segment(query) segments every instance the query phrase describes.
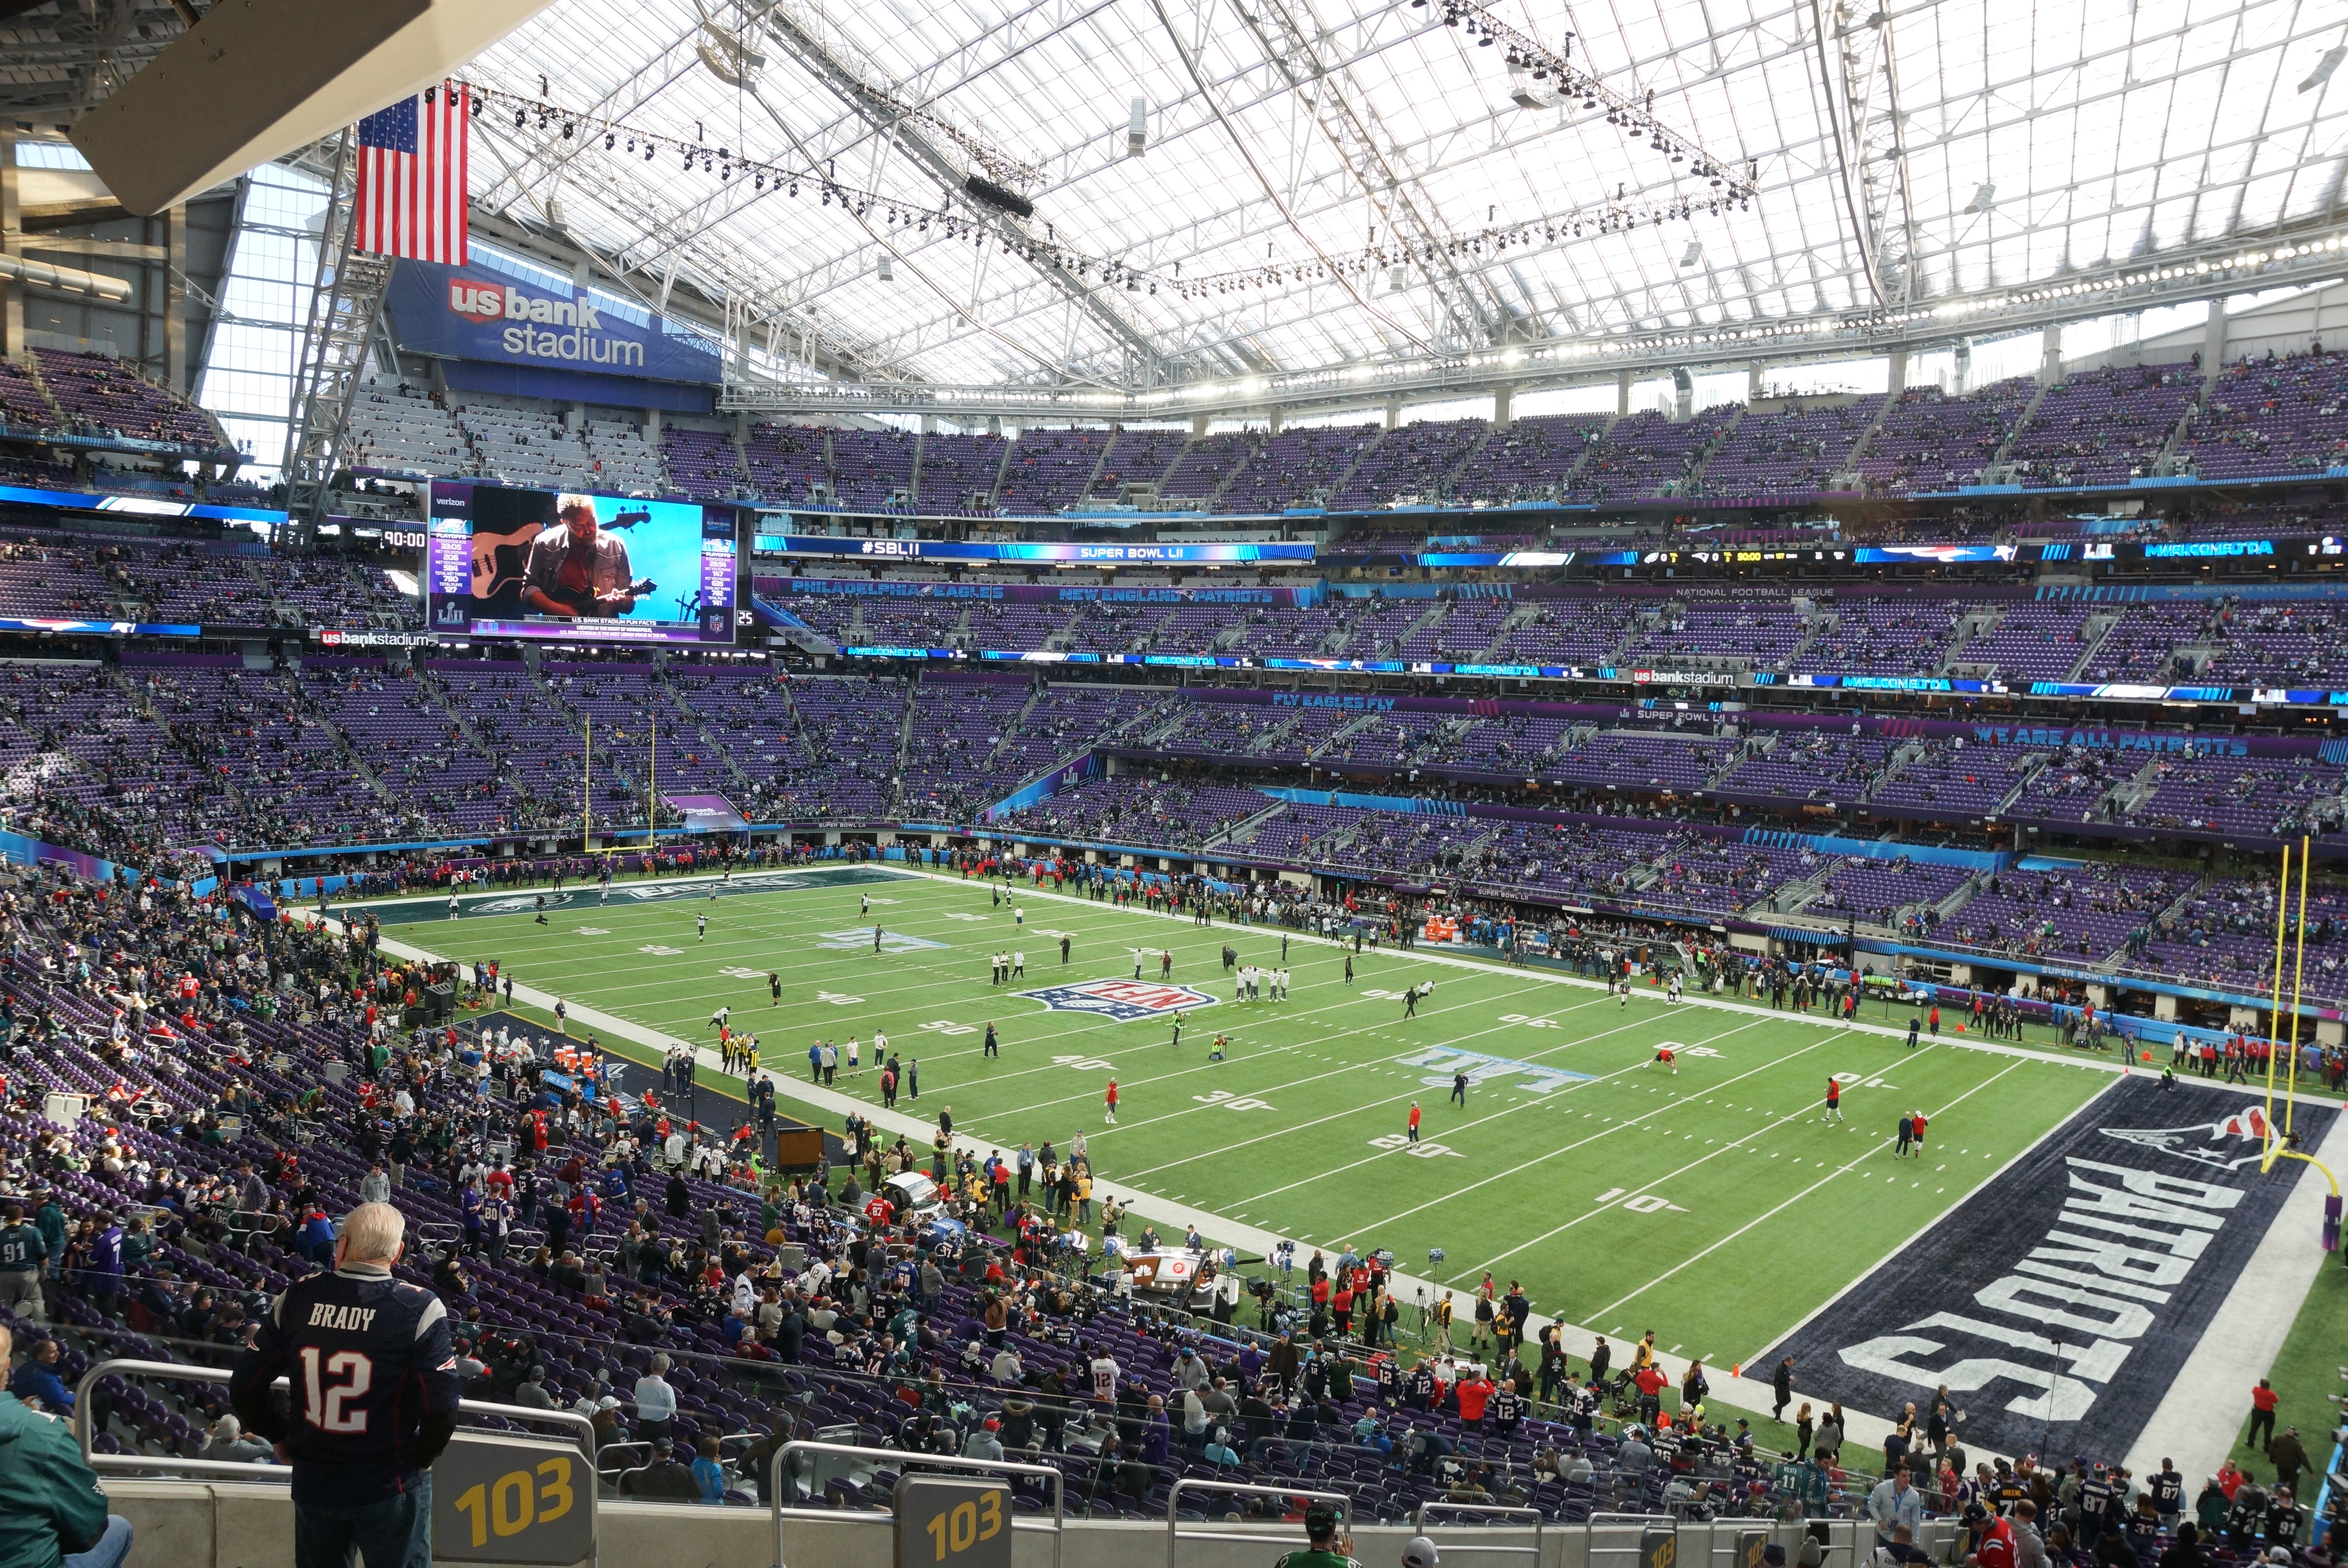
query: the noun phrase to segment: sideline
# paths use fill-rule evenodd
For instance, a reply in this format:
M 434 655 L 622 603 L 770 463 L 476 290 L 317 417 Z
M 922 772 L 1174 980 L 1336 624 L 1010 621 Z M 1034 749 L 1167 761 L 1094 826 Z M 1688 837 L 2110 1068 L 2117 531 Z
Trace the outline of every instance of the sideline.
M 1975 1035 L 1959 1035 L 1952 1032 L 1942 1035 L 1925 1035 L 1924 1040 L 1962 1051 L 1984 1051 L 1991 1056 L 2017 1056 L 2029 1061 L 2056 1061 L 2089 1072 L 2107 1072 L 2113 1078 L 2129 1078 L 2140 1071 L 2147 1078 L 2157 1078 L 2157 1068 L 2063 1051 L 2062 1047 L 2008 1044 L 2001 1040 L 1982 1040 Z M 1375 951 L 1386 961 L 1424 962 L 1479 974 L 1501 974 L 1554 986 L 1574 986 L 1581 990 L 1610 990 L 1604 980 L 1528 966 L 1524 967 L 1436 950 L 1383 946 Z M 1907 1028 L 1890 1023 L 1870 1023 L 1863 1017 L 1854 1023 L 1770 1007 L 1690 991 L 1671 1007 L 1707 1007 L 1711 1009 L 1779 1019 L 1787 1023 L 1811 1023 L 1818 1028 L 1846 1028 L 1886 1040 L 1907 1040 Z M 1073 904 L 1099 912 L 1101 908 L 1146 920 L 1175 920 L 1189 926 L 1191 918 L 1173 911 L 1162 911 L 1129 905 L 1106 904 L 1068 893 L 1023 886 L 1014 890 L 1023 899 L 1048 899 L 1056 904 Z M 886 862 L 868 862 L 892 874 L 892 879 L 915 878 L 954 887 L 988 887 L 988 880 Z M 1232 932 L 1277 932 L 1291 939 L 1343 950 L 1354 948 L 1348 940 L 1277 925 L 1237 925 L 1227 923 L 1195 929 L 1229 929 Z M 2176 1080 L 2183 1087 L 2224 1094 L 2231 1089 L 2223 1078 L 2203 1078 L 2196 1072 L 2179 1072 Z M 368 899 L 349 908 L 360 908 L 376 904 L 446 904 L 446 896 L 415 895 L 399 899 Z M 2348 1099 L 2331 1099 L 2322 1094 L 2300 1094 L 2299 1099 L 2309 1105 L 2333 1105 L 2348 1112 Z M 1663 992 L 1632 988 L 1632 997 L 1663 1003 Z M 705 874 L 668 879 L 682 885 L 707 883 L 715 878 Z M 790 868 L 791 874 L 827 868 L 827 864 Z M 644 899 L 644 904 L 655 904 L 656 899 Z
M 2326 1255 L 2303 1244 L 2320 1225 L 2324 1188 L 2311 1167 L 2284 1204 L 2172 1387 L 2141 1432 L 2126 1464 L 2137 1475 L 2150 1473 L 2161 1457 L 2178 1458 L 2183 1474 L 2193 1474 L 2192 1456 L 2208 1455 L 2202 1474 L 2213 1474 L 2232 1447 L 2232 1429 L 2216 1434 L 2206 1412 L 2230 1408 L 2272 1365 Z M 2047 1049 L 1943 1034 L 1935 1043 L 2013 1058 L 2065 1063 L 2119 1079 L 2135 1075 L 2135 1063 L 2075 1058 Z M 1458 956 L 1395 948 L 1382 951 L 1458 968 L 1519 975 L 1602 992 L 1603 981 Z M 1717 1397 L 1740 1408 L 1766 1413 L 1775 1401 L 1768 1383 L 1706 1369 Z M 1848 1409 L 1847 1439 L 1879 1448 L 1894 1423 L 1871 1413 Z M 2022 1149 L 1974 1190 L 1984 1193 L 2034 1149 L 2101 1101 L 2101 1092 Z M 1696 993 L 1675 1004 L 1800 1020 L 1804 1016 Z M 2325 1163 L 2348 1162 L 2348 1114 L 2343 1115 L 2324 1143 Z M 2223 1079 L 2184 1073 L 2178 1084 L 2221 1094 L 2236 1091 Z M 1800 1321 L 1811 1322 L 1883 1265 L 1879 1261 Z M 1848 1027 L 1905 1042 L 1906 1030 L 1861 1021 Z M 1946 1219 L 1952 1207 L 1887 1253 L 1885 1262 Z M 1093 900 L 1030 887 L 1031 896 L 1089 905 Z M 2302 1094 L 2303 1102 L 2348 1109 L 2348 1100 Z M 1685 1358 L 1657 1356 L 1676 1381 L 1685 1369 Z M 1797 1323 L 1751 1353 L 1757 1357 L 1797 1332 Z M 1346 948 L 1349 944 L 1306 933 L 1301 939 Z M 1564 1332 L 1588 1339 L 1595 1331 L 1567 1324 Z M 917 870 L 913 875 L 953 883 L 964 879 Z M 1839 1027 L 1839 1020 L 1812 1019 L 1822 1030 Z M 1975 1460 L 2012 1457 L 1971 1450 Z M 2277 1315 L 2276 1301 L 2291 1303 L 2290 1313 Z M 1175 919 L 1173 913 L 1128 911 Z M 1557 1321 L 1535 1313 L 1534 1324 Z M 1633 997 L 1659 998 L 1633 988 Z
M 1269 1257 L 1281 1236 L 1276 1233 L 1128 1188 L 1120 1197 L 1129 1211 L 1165 1228 L 1199 1225 L 1203 1231 L 1240 1249 Z M 892 1132 L 901 1132 L 924 1145 L 935 1135 L 935 1123 L 777 1073 L 777 1095 L 827 1112 L 836 1126 L 851 1112 Z M 568 1020 L 576 1027 L 663 1051 L 687 1047 L 699 1063 L 722 1072 L 716 1050 L 623 1020 L 586 1004 L 572 1005 L 566 1000 Z M 1764 1415 L 1775 1403 L 1770 1384 L 1707 1367 L 1714 1401 Z M 1867 1448 L 1879 1448 L 1895 1423 L 1868 1412 L 1849 1409 L 1848 1441 Z M 1558 1322 L 1570 1346 L 1580 1345 L 1583 1359 L 1598 1331 L 1535 1312 L 1528 1321 L 1528 1338 L 1537 1339 L 1541 1327 Z M 1422 1293 L 1431 1302 L 1451 1286 L 1411 1274 L 1395 1272 L 1390 1286 L 1400 1301 Z M 396 958 L 439 962 L 445 956 L 385 937 L 380 949 Z M 545 1011 L 551 1010 L 555 997 L 516 980 L 513 999 Z M 1675 1384 L 1684 1376 L 1690 1358 L 1657 1353 L 1656 1361 Z M 954 1146 L 982 1159 L 994 1145 L 957 1132 Z M 1125 1184 L 1116 1177 L 1103 1177 L 1102 1186 Z M 1500 969 L 1498 966 L 1469 964 L 1471 968 Z M 1596 982 L 1581 982 L 1590 989 L 1604 989 Z
M 2206 1333 L 2178 1385 L 2167 1397 L 2137 1441 L 2137 1455 L 2160 1440 L 2172 1441 L 2171 1455 L 2203 1446 L 2161 1435 L 2193 1430 L 2185 1424 L 2213 1398 L 2227 1399 L 2270 1368 L 2291 1321 L 2288 1317 L 2244 1337 L 2222 1357 L 2209 1354 L 2223 1337 Z M 2303 1179 L 2231 1292 L 2215 1323 L 2257 1323 L 2270 1316 L 2275 1290 L 2289 1290 L 2296 1278 L 2300 1302 L 2321 1258 L 2305 1263 L 2285 1258 L 2277 1239 L 2286 1227 L 2321 1206 L 2309 1194 Z M 1241 1249 L 1269 1256 L 1278 1234 L 1128 1188 L 1127 1208 L 1163 1227 L 1199 1224 L 1203 1230 Z M 821 1110 L 839 1120 L 854 1112 L 877 1125 L 924 1143 L 935 1135 L 933 1123 L 777 1073 L 777 1094 Z M 1383 947 L 1377 950 L 1387 960 L 1419 961 L 1457 969 L 1604 992 L 1612 989 L 1604 982 L 1579 976 L 1421 949 Z M 692 1050 L 697 1061 L 718 1070 L 717 1052 L 584 1005 L 570 1005 L 568 1016 L 584 1029 L 665 1052 L 682 1046 Z M 1931 1043 L 2013 1059 L 2068 1064 L 2117 1079 L 2134 1074 L 2134 1064 L 2069 1057 L 2060 1051 L 1943 1033 Z M 1757 1007 L 1744 1001 L 1689 993 L 1678 1003 L 1752 1018 L 1775 1017 L 1827 1030 L 1847 1028 L 1903 1043 L 1905 1029 L 1860 1021 L 1846 1026 L 1835 1020 Z M 1767 1382 L 1707 1367 L 1715 1401 L 1763 1415 L 1774 1408 L 1774 1391 Z M 1848 1408 L 1847 1440 L 1878 1449 L 1895 1423 L 1872 1412 Z M 962 886 L 981 886 L 986 880 L 880 863 L 895 879 L 917 878 Z M 1529 1338 L 1549 1323 L 1558 1323 L 1570 1343 L 1591 1344 L 1597 1330 L 1535 1312 L 1527 1326 Z M 1397 1298 L 1421 1291 L 1432 1301 L 1448 1286 L 1398 1271 L 1390 1276 Z M 1281 927 L 1237 925 L 1227 927 L 1238 931 L 1279 931 L 1292 939 L 1347 950 L 1350 941 Z M 1016 888 L 1018 897 L 1103 908 L 1097 900 L 1027 886 Z M 395 956 L 431 961 L 446 956 L 384 937 L 380 947 Z M 514 999 L 551 1012 L 555 997 L 515 980 Z M 1189 917 L 1144 907 L 1107 906 L 1124 915 L 1189 923 Z M 1689 1358 L 1658 1354 L 1657 1362 L 1675 1383 L 1684 1376 Z M 2180 1074 L 2178 1083 L 2217 1092 L 2232 1092 L 2223 1081 Z M 994 1145 L 959 1133 L 954 1144 L 980 1158 Z M 1874 1271 L 1870 1268 L 1801 1320 L 1808 1323 Z M 1999 1175 L 2056 1130 L 2051 1129 L 2000 1168 Z M 1903 1248 L 1945 1218 L 1945 1212 L 1899 1245 Z M 2308 1102 L 2348 1108 L 2348 1103 L 2326 1097 L 2302 1096 Z M 412 898 L 366 902 L 442 902 L 446 897 L 426 895 Z M 1660 994 L 1633 989 L 1632 997 L 1661 1004 Z M 715 879 L 707 875 L 671 879 L 687 886 Z M 2325 1146 L 2348 1131 L 2346 1116 Z M 2012 1458 L 1980 1450 L 1974 1459 Z M 1780 1342 L 1799 1325 L 1793 1325 L 1770 1341 Z M 2198 1390 L 2189 1401 L 2185 1396 L 2188 1382 Z M 340 927 L 339 918 L 329 916 L 328 926 Z M 2143 1471 L 2131 1455 L 2130 1468 Z M 2094 1094 L 2081 1109 L 2101 1098 Z M 2241 1368 L 2254 1362 L 2246 1378 Z M 1986 1190 L 1994 1174 L 1977 1190 Z
M 1385 946 L 1375 950 L 1384 960 L 1424 962 L 1458 969 L 1605 992 L 1610 989 L 1606 982 L 1564 972 L 1417 948 Z M 2020 1045 L 1951 1032 L 1922 1040 L 1952 1048 L 2006 1057 L 2060 1063 L 2119 1078 L 2135 1075 L 2158 1076 L 2154 1067 L 2065 1053 L 2060 1047 Z M 1904 1043 L 1905 1028 L 1859 1020 L 1845 1026 L 1839 1019 L 1761 1007 L 1752 1002 L 1691 992 L 1671 1006 L 1700 1008 L 1766 1017 L 1828 1029 L 1848 1029 Z M 1109 905 L 1075 895 L 1024 886 L 1015 888 L 1019 897 L 1064 903 L 1148 919 L 1190 923 L 1189 917 L 1139 907 Z M 970 888 L 992 886 L 989 880 L 932 871 L 896 863 L 855 863 L 891 872 L 892 879 L 922 879 Z M 1195 929 L 1279 933 L 1297 941 L 1350 951 L 1350 941 L 1287 927 L 1226 923 Z M 445 894 L 354 901 L 342 907 L 357 909 L 386 904 L 430 902 L 446 905 Z M 2177 1078 L 2180 1086 L 2209 1091 L 2230 1092 L 2224 1081 L 2185 1072 Z M 2302 1093 L 2301 1102 L 2348 1110 L 2348 1100 Z M 716 879 L 709 874 L 664 879 L 687 887 Z M 1632 987 L 1632 997 L 1661 1003 L 1662 992 Z M 836 867 L 822 862 L 813 866 L 785 868 L 784 875 Z M 283 907 L 314 915 L 315 906 Z M 664 900 L 631 900 L 648 905 Z M 647 879 L 644 886 L 664 879 Z
M 2157 1472 L 2160 1458 L 2173 1458 L 2184 1476 L 2213 1476 L 2231 1451 L 2256 1382 L 2270 1372 L 2321 1270 L 2333 1257 L 2315 1245 L 2330 1186 L 2320 1169 L 2295 1164 L 2300 1175 L 2197 1345 L 2145 1426 L 2125 1463 L 2138 1477 Z M 2336 1120 L 2319 1154 L 2330 1165 L 2348 1159 L 2348 1115 Z M 2302 1433 L 2320 1441 L 2321 1434 L 2302 1417 Z M 2286 1314 L 2273 1310 L 2278 1301 L 2291 1304 Z M 2340 1419 L 2333 1411 L 2324 1424 L 2336 1428 Z

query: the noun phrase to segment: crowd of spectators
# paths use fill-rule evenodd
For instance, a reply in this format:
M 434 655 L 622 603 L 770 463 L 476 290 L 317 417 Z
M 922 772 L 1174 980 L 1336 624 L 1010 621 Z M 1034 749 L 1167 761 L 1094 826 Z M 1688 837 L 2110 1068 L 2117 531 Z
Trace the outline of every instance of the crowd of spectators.
M 1810 1428 L 1801 1454 L 1767 1454 L 1744 1430 L 1701 1417 L 1704 1386 L 1656 1389 L 1634 1376 L 1653 1353 L 1643 1341 L 1612 1357 L 1532 1328 L 1522 1292 L 1495 1288 L 1452 1330 L 1393 1299 L 1386 1254 L 1332 1245 L 1244 1275 L 1201 1236 L 1161 1236 L 1097 1178 L 1080 1137 L 1013 1164 L 943 1143 L 924 1152 L 852 1117 L 812 1170 L 769 1173 L 759 1119 L 688 1126 L 663 1106 L 651 1070 L 504 1015 L 465 1016 L 497 992 L 496 966 L 448 972 L 384 957 L 370 928 L 255 918 L 242 905 L 167 887 L 38 874 L 0 899 L 11 955 L 0 1045 L 0 1184 L 40 1249 L 0 1317 L 26 1355 L 11 1379 L 15 1397 L 64 1414 L 91 1362 L 113 1357 L 221 1368 L 247 1348 L 273 1295 L 327 1265 L 337 1216 L 368 1202 L 399 1209 L 410 1245 L 390 1271 L 443 1304 L 462 1392 L 478 1399 L 581 1413 L 592 1425 L 597 1485 L 616 1495 L 742 1507 L 767 1502 L 779 1446 L 825 1432 L 905 1453 L 1041 1460 L 1066 1474 L 1074 1512 L 1162 1519 L 1176 1478 L 1297 1481 L 1353 1495 L 1363 1518 L 1403 1517 L 1429 1498 L 1529 1506 L 1556 1521 L 1626 1509 L 1765 1519 L 1851 1512 L 1874 1479 L 1846 1469 L 1840 1423 Z M 217 1384 L 111 1374 L 91 1381 L 95 1451 L 270 1464 Z M 1224 1283 L 1189 1302 L 1143 1296 L 1122 1256 L 1165 1246 L 1220 1262 Z M 1242 918 L 1323 930 L 1353 916 L 1297 889 L 1253 895 Z M 789 1501 L 849 1510 L 881 1505 L 887 1480 L 791 1474 Z M 896 1209 L 889 1179 L 921 1169 L 941 1181 L 948 1228 Z M 88 1093 L 95 1113 L 68 1128 L 39 1117 L 48 1090 Z M 1042 1495 L 1020 1481 L 1014 1506 L 1033 1512 Z M 436 1014 L 435 989 L 467 1004 Z

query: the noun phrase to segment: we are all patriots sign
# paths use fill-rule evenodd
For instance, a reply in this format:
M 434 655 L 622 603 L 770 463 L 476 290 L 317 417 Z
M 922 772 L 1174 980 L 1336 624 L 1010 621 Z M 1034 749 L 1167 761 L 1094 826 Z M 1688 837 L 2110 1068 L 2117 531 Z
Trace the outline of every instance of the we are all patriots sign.
M 470 98 L 465 84 L 447 81 L 367 117 L 359 123 L 353 244 L 358 251 L 458 266 L 468 264 L 468 159 Z

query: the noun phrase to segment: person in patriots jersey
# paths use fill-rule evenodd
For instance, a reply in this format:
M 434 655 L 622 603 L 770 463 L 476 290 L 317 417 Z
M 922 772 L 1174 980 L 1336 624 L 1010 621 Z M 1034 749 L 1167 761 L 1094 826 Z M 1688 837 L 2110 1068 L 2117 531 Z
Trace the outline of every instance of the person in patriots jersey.
M 364 1204 L 350 1212 L 334 1252 L 334 1269 L 291 1285 L 260 1322 L 253 1345 L 238 1358 L 231 1383 L 232 1406 L 246 1429 L 273 1441 L 278 1457 L 293 1468 L 296 1568 L 349 1568 L 355 1554 L 365 1555 L 368 1568 L 431 1568 L 429 1468 L 453 1435 L 460 1397 L 457 1362 L 445 1307 L 432 1292 L 391 1277 L 403 1249 L 405 1218 L 388 1204 Z M 271 1386 L 280 1375 L 290 1379 L 290 1409 L 279 1408 Z

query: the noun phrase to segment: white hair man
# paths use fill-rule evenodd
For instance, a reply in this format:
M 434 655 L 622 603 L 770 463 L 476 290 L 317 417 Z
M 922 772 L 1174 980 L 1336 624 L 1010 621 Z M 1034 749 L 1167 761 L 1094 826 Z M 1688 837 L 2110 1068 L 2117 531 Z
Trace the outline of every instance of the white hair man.
M 355 1550 L 374 1568 L 430 1568 L 430 1466 L 452 1435 L 460 1395 L 456 1359 L 445 1307 L 432 1292 L 392 1277 L 404 1248 L 405 1217 L 389 1204 L 362 1204 L 346 1216 L 334 1249 L 334 1267 L 290 1286 L 262 1320 L 252 1347 L 238 1358 L 231 1386 L 232 1405 L 245 1429 L 273 1442 L 277 1457 L 293 1467 L 296 1568 L 346 1568 Z M 291 1380 L 290 1409 L 280 1410 L 271 1387 L 279 1375 Z
M 243 1435 L 242 1425 L 233 1414 L 222 1414 L 207 1429 L 207 1439 L 198 1457 L 203 1460 L 221 1462 L 258 1463 L 270 1459 L 272 1451 L 270 1443 Z
M 675 1391 L 664 1377 L 673 1363 L 664 1352 L 652 1357 L 647 1373 L 637 1381 L 633 1391 L 638 1417 L 637 1437 L 640 1441 L 653 1442 L 671 1437 L 677 1407 Z

